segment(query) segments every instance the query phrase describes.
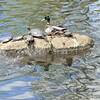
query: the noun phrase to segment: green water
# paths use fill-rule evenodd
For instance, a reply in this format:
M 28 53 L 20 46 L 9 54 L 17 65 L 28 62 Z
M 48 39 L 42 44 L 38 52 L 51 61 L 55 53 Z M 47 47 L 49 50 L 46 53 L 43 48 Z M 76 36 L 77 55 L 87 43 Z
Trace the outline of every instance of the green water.
M 40 64 L 29 65 L 27 64 L 20 64 L 19 58 L 18 57 L 14 58 L 10 58 L 5 56 L 0 56 L 0 100 L 99 100 L 100 98 L 100 67 L 99 69 L 100 63 L 100 27 L 100 0 L 46 0 L 0 0 L 0 37 L 12 35 L 19 35 L 26 34 L 27 32 L 27 26 L 31 26 L 33 28 L 40 28 L 42 31 L 44 28 L 46 23 L 41 21 L 45 15 L 50 15 L 52 24 L 57 25 L 62 25 L 70 31 L 73 32 L 77 32 L 80 34 L 85 34 L 93 38 L 95 42 L 94 46 L 91 50 L 91 52 L 88 52 L 82 55 L 71 58 L 72 62 L 71 61 L 72 65 L 70 66 L 61 63 L 66 59 L 60 59 L 58 63 L 50 65 Z M 60 57 L 56 58 L 59 59 Z

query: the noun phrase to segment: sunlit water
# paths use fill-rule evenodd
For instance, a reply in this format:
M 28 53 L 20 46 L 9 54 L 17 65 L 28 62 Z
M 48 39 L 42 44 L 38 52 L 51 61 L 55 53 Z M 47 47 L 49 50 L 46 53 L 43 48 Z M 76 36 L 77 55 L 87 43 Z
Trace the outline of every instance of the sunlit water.
M 46 15 L 50 15 L 52 20 L 52 23 L 56 25 L 58 24 L 62 25 L 72 32 L 78 32 L 81 34 L 85 34 L 93 38 L 95 42 L 95 44 L 91 51 L 86 54 L 79 56 L 73 58 L 73 62 L 71 66 L 65 65 L 65 66 L 60 63 L 45 66 L 43 65 L 40 66 L 39 64 L 36 65 L 20 64 L 20 60 L 18 57 L 14 58 L 10 58 L 5 56 L 0 56 L 0 100 L 100 100 L 100 45 L 100 0 L 48 0 L 0 0 L 0 37 L 2 38 L 7 37 L 12 35 L 16 35 L 27 34 L 27 29 L 26 31 L 27 26 L 30 26 L 34 28 L 39 28 L 43 30 L 45 26 L 45 22 L 41 22 L 41 19 Z

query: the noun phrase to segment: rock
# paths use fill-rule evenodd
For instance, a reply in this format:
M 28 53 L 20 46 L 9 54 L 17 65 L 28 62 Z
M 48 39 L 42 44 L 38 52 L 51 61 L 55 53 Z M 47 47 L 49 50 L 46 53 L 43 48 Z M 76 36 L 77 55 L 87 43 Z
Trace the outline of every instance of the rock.
M 42 59 L 42 56 L 45 56 L 51 53 L 61 54 L 65 55 L 66 54 L 73 54 L 77 52 L 78 53 L 85 50 L 85 49 L 89 49 L 92 45 L 93 47 L 93 40 L 89 37 L 85 35 L 80 35 L 75 33 L 72 38 L 61 36 L 56 36 L 53 38 L 50 37 L 52 36 L 46 36 L 46 37 L 48 41 L 47 43 L 45 40 L 46 39 L 34 38 L 33 36 L 29 35 L 25 36 L 24 39 L 16 41 L 10 41 L 6 43 L 2 44 L 4 43 L 0 43 L 0 51 L 15 51 L 13 50 L 22 51 L 19 53 L 18 51 L 19 55 L 23 52 L 24 55 L 30 55 L 28 56 L 39 57 L 37 58 L 41 57 Z

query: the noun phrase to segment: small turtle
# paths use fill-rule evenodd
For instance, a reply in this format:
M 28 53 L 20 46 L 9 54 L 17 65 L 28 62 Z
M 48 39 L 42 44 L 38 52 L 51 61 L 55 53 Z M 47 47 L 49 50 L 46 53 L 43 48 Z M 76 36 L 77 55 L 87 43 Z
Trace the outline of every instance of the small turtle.
M 69 32 L 68 30 L 64 32 L 64 36 L 67 37 L 73 37 L 73 36 L 72 32 Z
M 12 41 L 16 41 L 23 40 L 24 39 L 24 35 L 21 36 L 13 37 Z
M 6 43 L 12 40 L 14 38 L 11 36 L 7 36 L 9 37 L 4 37 L 0 38 L 1 43 Z
M 32 29 L 29 27 L 26 29 L 28 30 L 28 34 L 34 36 L 32 37 L 44 39 L 45 36 L 41 30 L 37 29 Z
M 41 30 L 37 29 L 31 29 L 30 27 L 26 28 L 28 29 L 28 34 L 34 37 L 35 38 L 44 39 L 47 43 L 48 41 L 46 37 L 46 33 L 45 35 Z
M 32 35 L 28 35 L 24 37 L 28 46 L 31 46 L 33 44 L 34 46 L 34 41 L 35 43 L 34 38 Z
M 34 37 L 31 35 L 26 35 L 25 38 L 28 42 L 29 41 L 34 40 Z

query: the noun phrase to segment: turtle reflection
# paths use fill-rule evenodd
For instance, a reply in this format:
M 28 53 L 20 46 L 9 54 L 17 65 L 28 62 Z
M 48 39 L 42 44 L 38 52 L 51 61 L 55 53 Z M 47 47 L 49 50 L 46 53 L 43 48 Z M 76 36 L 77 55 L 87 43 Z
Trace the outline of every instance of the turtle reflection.
M 73 59 L 77 56 L 83 56 L 91 52 L 90 50 L 86 51 L 88 50 L 84 50 L 84 53 L 83 51 L 79 53 L 77 52 L 72 53 L 70 54 L 71 53 L 67 54 L 53 53 L 47 53 L 49 54 L 46 53 L 45 55 L 41 55 L 37 56 L 32 55 L 29 57 L 30 56 L 25 56 L 21 58 L 21 63 L 25 64 L 34 65 L 39 65 L 43 67 L 44 67 L 45 72 L 46 71 L 49 71 L 50 64 L 51 65 L 55 64 L 53 65 L 59 65 L 68 66 L 68 67 L 72 66 L 73 62 Z
M 59 65 L 49 65 L 49 71 L 41 72 L 40 77 L 41 75 L 41 80 L 37 81 L 34 81 L 32 84 L 33 92 L 34 92 L 39 95 L 43 96 L 44 99 L 42 100 L 89 100 L 90 96 L 92 96 L 93 89 L 91 88 L 89 88 L 92 84 L 94 80 L 93 75 L 94 77 L 95 72 L 95 68 L 93 66 L 89 66 L 88 64 L 88 66 L 82 65 L 80 66 L 73 64 L 71 67 Z

